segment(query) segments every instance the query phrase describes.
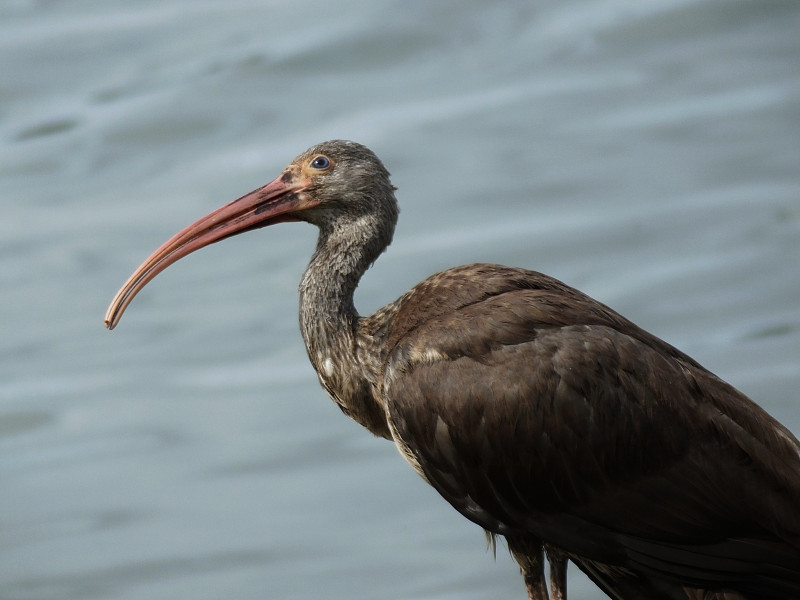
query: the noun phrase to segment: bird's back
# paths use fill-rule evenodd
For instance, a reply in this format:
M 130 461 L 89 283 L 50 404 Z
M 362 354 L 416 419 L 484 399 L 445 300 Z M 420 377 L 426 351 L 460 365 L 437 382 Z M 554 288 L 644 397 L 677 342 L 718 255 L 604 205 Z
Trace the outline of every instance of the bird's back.
M 754 598 L 800 597 L 800 445 L 793 435 L 753 402 L 674 347 L 638 327 L 604 305 L 550 277 L 526 270 L 479 264 L 448 270 L 420 283 L 393 307 L 383 368 L 382 393 L 396 440 L 424 477 L 461 513 L 493 532 L 515 539 L 543 540 L 566 551 L 607 593 L 626 599 L 637 590 L 652 597 L 682 597 L 678 585 L 735 589 Z

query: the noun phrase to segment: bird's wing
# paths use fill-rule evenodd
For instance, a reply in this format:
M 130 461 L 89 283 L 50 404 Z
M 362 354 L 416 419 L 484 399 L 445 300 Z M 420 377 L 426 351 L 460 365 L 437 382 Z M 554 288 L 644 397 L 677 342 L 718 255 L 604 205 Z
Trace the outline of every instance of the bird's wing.
M 459 512 L 491 531 L 511 535 L 527 533 L 591 561 L 626 566 L 651 575 L 692 582 L 752 580 L 780 587 L 782 580 L 795 582 L 785 589 L 800 592 L 800 468 L 797 439 L 749 399 L 664 342 L 636 327 L 600 303 L 541 275 L 531 274 L 541 284 L 502 286 L 500 292 L 465 293 L 455 306 L 426 312 L 419 306 L 435 305 L 419 293 L 416 306 L 413 292 L 398 313 L 384 370 L 383 393 L 397 441 L 426 478 Z

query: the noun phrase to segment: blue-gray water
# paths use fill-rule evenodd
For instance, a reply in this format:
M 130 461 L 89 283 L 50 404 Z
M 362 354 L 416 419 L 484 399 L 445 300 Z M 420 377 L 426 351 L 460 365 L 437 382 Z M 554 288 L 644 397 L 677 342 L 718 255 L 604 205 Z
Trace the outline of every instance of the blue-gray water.
M 0 4 L 0 597 L 6 600 L 338 599 L 434 599 L 523 598 L 522 582 L 502 545 L 494 561 L 479 529 L 458 515 L 414 474 L 388 442 L 376 439 L 342 416 L 316 383 L 297 332 L 295 288 L 314 243 L 314 229 L 297 223 L 259 231 L 201 251 L 165 271 L 137 298 L 114 333 L 103 329 L 104 308 L 131 270 L 167 237 L 199 216 L 267 181 L 307 145 L 337 136 L 362 141 L 383 157 L 399 190 L 402 213 L 394 244 L 365 279 L 356 302 L 366 314 L 436 270 L 471 261 L 493 261 L 541 270 L 581 288 L 682 349 L 759 401 L 798 434 L 800 424 L 800 2 L 752 0 L 571 0 L 558 2 L 376 1 L 329 3 L 290 0 L 8 1 Z M 598 599 L 602 596 L 578 573 L 571 573 L 572 598 Z

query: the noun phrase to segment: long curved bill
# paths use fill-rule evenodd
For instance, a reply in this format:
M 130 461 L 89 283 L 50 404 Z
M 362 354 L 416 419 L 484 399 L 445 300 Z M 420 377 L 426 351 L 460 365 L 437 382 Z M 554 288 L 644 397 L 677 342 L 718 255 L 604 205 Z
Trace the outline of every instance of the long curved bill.
M 212 212 L 179 232 L 160 247 L 135 270 L 113 299 L 105 316 L 105 326 L 111 330 L 117 325 L 124 311 L 139 291 L 159 273 L 175 262 L 198 249 L 231 236 L 277 223 L 298 220 L 295 214 L 318 204 L 306 192 L 310 183 L 305 177 L 296 181 L 288 170 L 273 181 Z

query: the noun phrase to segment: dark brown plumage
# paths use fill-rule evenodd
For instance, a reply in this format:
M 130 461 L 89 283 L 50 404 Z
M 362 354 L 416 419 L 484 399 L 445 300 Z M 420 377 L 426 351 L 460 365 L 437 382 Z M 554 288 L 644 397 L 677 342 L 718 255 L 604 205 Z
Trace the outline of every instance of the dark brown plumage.
M 387 170 L 370 150 L 353 142 L 333 141 L 314 146 L 294 160 L 276 180 L 207 216 L 173 237 L 137 269 L 111 304 L 105 324 L 112 329 L 135 294 L 161 270 L 193 250 L 237 233 L 285 221 L 308 221 L 321 229 L 317 246 L 300 285 L 300 327 L 311 361 L 324 388 L 345 413 L 378 436 L 393 440 L 415 470 L 461 513 L 493 535 L 503 535 L 522 570 L 529 599 L 547 599 L 542 554 L 551 558 L 551 596 L 565 599 L 565 562 L 570 559 L 613 599 L 652 598 L 668 600 L 779 599 L 800 597 L 800 442 L 755 403 L 678 350 L 588 296 L 548 276 L 526 270 L 486 264 L 462 266 L 432 276 L 368 318 L 358 316 L 352 298 L 361 275 L 391 242 L 398 210 Z

